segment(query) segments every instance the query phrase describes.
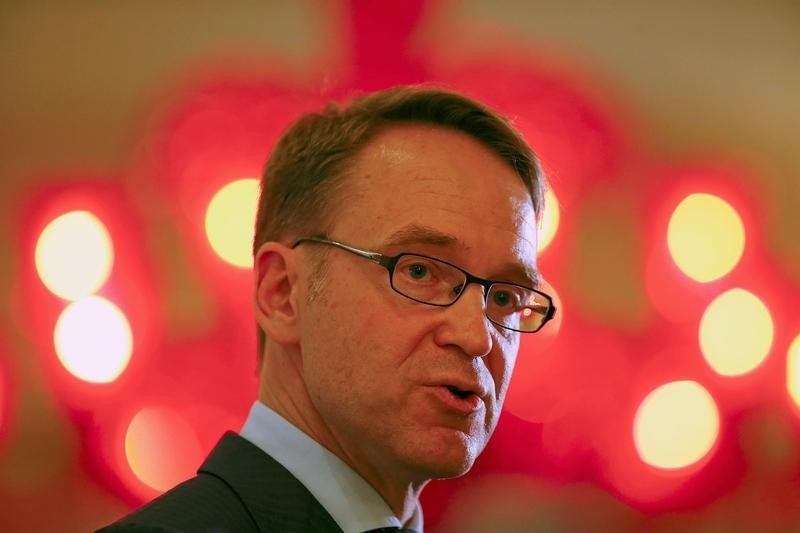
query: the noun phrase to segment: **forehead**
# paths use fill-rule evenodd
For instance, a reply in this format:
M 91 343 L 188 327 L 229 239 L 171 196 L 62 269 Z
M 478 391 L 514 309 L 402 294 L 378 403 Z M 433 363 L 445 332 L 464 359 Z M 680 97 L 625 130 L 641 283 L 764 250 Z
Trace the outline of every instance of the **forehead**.
M 530 195 L 521 178 L 507 162 L 477 140 L 464 133 L 430 125 L 409 124 L 393 126 L 382 132 L 367 144 L 355 160 L 345 180 L 345 190 L 332 231 L 334 237 L 351 240 L 362 246 L 378 246 L 390 244 L 391 237 L 409 225 L 423 227 L 455 238 L 452 242 L 426 243 L 431 246 L 452 250 L 455 260 L 491 253 L 502 256 L 511 256 L 527 264 L 535 264 L 536 224 Z M 403 245 L 414 245 L 406 239 Z

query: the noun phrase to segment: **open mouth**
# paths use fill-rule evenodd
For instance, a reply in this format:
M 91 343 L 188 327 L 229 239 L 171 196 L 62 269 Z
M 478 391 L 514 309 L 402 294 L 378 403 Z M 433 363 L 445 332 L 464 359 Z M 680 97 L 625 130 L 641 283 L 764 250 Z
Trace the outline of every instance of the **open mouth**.
M 461 399 L 465 399 L 473 395 L 473 392 L 468 390 L 463 390 L 458 388 L 454 386 L 448 385 L 447 388 L 454 396 Z
M 438 398 L 442 405 L 447 411 L 457 413 L 463 416 L 470 416 L 475 414 L 485 407 L 482 399 L 484 395 L 479 392 L 479 387 L 473 388 L 463 389 L 455 385 L 449 384 L 442 384 L 431 387 L 434 394 Z

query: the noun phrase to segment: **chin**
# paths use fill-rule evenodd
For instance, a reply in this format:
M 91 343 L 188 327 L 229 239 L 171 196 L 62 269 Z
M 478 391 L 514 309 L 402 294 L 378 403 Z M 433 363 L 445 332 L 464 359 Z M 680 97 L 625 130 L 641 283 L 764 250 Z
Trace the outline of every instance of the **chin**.
M 462 476 L 469 472 L 473 465 L 474 461 L 469 461 L 469 462 L 458 466 L 452 465 L 452 468 L 441 468 L 436 472 L 431 475 L 431 479 L 450 479 Z
M 486 440 L 457 430 L 446 428 L 437 428 L 428 437 L 427 442 L 418 441 L 418 446 L 413 447 L 414 456 L 409 458 L 426 479 L 442 479 L 458 477 L 467 473 L 472 467 L 477 457 L 482 451 L 485 445 Z

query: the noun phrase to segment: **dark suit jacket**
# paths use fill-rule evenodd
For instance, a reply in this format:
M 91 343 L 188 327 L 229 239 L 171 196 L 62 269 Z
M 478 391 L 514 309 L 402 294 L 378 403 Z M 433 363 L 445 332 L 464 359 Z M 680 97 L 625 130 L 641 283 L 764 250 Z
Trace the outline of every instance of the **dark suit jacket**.
M 226 432 L 198 471 L 197 476 L 179 485 L 115 523 L 99 531 L 106 533 L 135 532 L 165 533 L 190 532 L 242 532 L 297 532 L 342 533 L 340 528 L 306 488 L 278 462 L 253 444 L 233 432 Z

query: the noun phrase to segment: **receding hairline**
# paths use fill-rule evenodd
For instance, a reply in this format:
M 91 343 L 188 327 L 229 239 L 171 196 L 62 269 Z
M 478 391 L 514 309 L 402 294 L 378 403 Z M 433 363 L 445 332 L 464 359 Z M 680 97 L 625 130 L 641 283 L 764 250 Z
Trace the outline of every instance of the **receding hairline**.
M 323 231 L 337 215 L 337 201 L 340 205 L 349 172 L 375 139 L 389 131 L 411 125 L 424 126 L 461 133 L 477 142 L 497 157 L 519 177 L 529 194 L 537 221 L 541 218 L 542 202 L 546 185 L 538 157 L 509 118 L 478 100 L 447 87 L 430 84 L 395 86 L 381 91 L 356 96 L 347 103 L 331 102 L 322 110 L 304 115 L 285 132 L 268 161 L 262 180 L 262 187 L 269 188 L 267 181 L 281 183 L 282 192 L 296 198 L 306 198 L 304 194 L 288 188 L 284 181 L 293 164 L 283 156 L 275 168 L 275 153 L 285 155 L 292 152 L 315 165 L 327 183 L 311 187 L 307 202 L 315 203 L 305 219 L 317 221 L 316 228 L 307 226 L 291 211 L 283 211 L 289 196 L 278 196 L 280 204 L 260 199 L 254 242 L 254 253 L 260 243 L 270 240 L 284 241 L 296 232 Z M 343 144 L 327 144 L 322 147 L 330 150 L 318 160 L 316 155 L 297 153 L 303 144 L 300 136 L 304 135 L 313 143 L 336 131 Z M 316 127 L 325 132 L 320 138 L 311 133 Z M 267 207 L 271 218 L 262 218 L 262 208 Z M 313 171 L 304 174 L 308 176 L 318 175 Z M 270 172 L 277 168 L 278 174 Z
M 328 209 L 324 216 L 329 224 L 336 219 L 340 209 L 346 204 L 347 194 L 357 194 L 357 188 L 353 187 L 358 177 L 359 165 L 365 157 L 369 157 L 369 151 L 375 149 L 385 137 L 398 133 L 428 130 L 449 132 L 465 139 L 476 143 L 485 150 L 489 156 L 494 158 L 513 172 L 525 189 L 534 212 L 534 216 L 538 219 L 542 215 L 537 208 L 536 191 L 530 185 L 514 166 L 493 147 L 468 131 L 451 125 L 422 120 L 392 120 L 384 123 L 374 131 L 370 137 L 349 159 L 344 167 L 337 175 L 332 177 L 334 183 L 330 190 L 331 196 L 327 201 L 335 206 Z M 539 197 L 539 207 L 543 206 Z M 296 235 L 290 238 L 300 237 Z

